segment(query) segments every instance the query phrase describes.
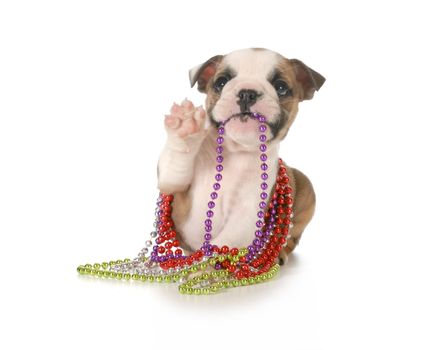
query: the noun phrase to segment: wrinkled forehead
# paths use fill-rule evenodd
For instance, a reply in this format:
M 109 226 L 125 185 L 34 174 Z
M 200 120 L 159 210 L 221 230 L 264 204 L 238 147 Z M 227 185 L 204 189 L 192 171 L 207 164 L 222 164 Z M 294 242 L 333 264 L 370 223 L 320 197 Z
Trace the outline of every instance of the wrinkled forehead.
M 248 77 L 260 77 L 260 78 L 269 76 L 275 69 L 283 65 L 283 63 L 287 61 L 284 57 L 272 51 L 263 49 L 246 49 L 233 52 L 225 56 L 219 68 L 223 70 L 228 69 L 233 70 L 237 77 L 247 76 Z

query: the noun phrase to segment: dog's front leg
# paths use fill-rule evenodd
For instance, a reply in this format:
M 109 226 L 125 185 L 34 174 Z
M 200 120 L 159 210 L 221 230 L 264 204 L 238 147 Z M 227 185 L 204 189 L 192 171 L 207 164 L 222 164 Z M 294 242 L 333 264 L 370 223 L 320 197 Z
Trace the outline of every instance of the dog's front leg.
M 191 102 L 185 99 L 181 105 L 174 104 L 171 109 L 171 114 L 166 116 L 165 121 L 165 128 L 167 132 L 167 141 L 160 155 L 157 168 L 158 188 L 161 192 L 169 194 L 186 191 L 192 181 L 194 168 L 194 161 L 206 134 L 204 127 L 205 121 L 205 110 L 201 107 L 195 108 Z

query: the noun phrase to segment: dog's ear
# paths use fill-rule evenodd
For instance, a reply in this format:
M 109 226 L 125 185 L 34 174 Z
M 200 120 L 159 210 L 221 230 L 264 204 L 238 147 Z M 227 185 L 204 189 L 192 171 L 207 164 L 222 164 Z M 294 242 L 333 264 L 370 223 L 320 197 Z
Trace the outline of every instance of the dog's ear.
M 198 90 L 201 92 L 205 92 L 205 89 L 208 82 L 214 75 L 217 69 L 218 64 L 220 63 L 223 57 L 222 55 L 218 55 L 211 58 L 205 62 L 193 68 L 189 71 L 189 75 L 191 86 L 192 88 L 198 82 Z
M 302 61 L 295 59 L 290 59 L 294 69 L 297 82 L 301 85 L 301 101 L 306 100 L 312 99 L 315 91 L 318 91 L 325 81 L 325 79 L 322 75 L 305 65 Z

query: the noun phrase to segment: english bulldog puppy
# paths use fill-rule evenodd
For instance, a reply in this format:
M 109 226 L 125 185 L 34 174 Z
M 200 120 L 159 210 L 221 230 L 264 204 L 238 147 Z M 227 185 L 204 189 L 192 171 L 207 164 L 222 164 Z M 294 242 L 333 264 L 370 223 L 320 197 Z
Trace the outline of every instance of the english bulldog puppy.
M 261 180 L 258 121 L 252 117 L 252 113 L 258 113 L 266 117 L 268 180 L 269 189 L 274 188 L 278 169 L 279 146 L 297 116 L 299 102 L 311 99 L 324 82 L 325 78 L 297 59 L 288 59 L 277 53 L 266 49 L 244 49 L 227 54 L 215 56 L 189 71 L 191 87 L 197 84 L 199 91 L 206 94 L 205 108 L 195 106 L 186 99 L 180 104 L 174 104 L 164 121 L 167 139 L 159 158 L 157 169 L 158 188 L 161 192 L 174 195 L 172 216 L 182 248 L 188 253 L 200 249 L 204 240 L 204 223 L 216 172 L 216 144 L 218 124 L 232 118 L 225 126 L 224 147 L 224 165 L 223 178 L 214 210 L 211 245 L 235 247 L 247 247 L 255 237 L 258 204 L 260 200 Z M 312 184 L 304 174 L 297 169 L 286 166 L 294 197 L 292 228 L 287 243 L 280 253 L 280 264 L 287 263 L 287 256 L 297 245 L 305 228 L 313 216 L 315 207 L 315 194 Z

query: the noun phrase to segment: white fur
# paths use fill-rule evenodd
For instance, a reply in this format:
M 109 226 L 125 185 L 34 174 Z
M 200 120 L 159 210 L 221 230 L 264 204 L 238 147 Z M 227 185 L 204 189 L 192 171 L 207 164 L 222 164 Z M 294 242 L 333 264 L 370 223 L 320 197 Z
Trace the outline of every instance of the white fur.
M 226 245 L 233 247 L 246 247 L 254 239 L 260 195 L 261 174 L 259 157 L 257 124 L 256 120 L 248 120 L 250 127 L 233 118 L 227 125 L 224 146 L 223 178 L 214 210 L 212 237 L 211 244 Z M 170 188 L 182 191 L 187 189 L 192 199 L 192 208 L 184 224 L 176 228 L 183 242 L 193 249 L 199 249 L 204 239 L 204 222 L 206 218 L 207 204 L 211 199 L 212 186 L 215 182 L 216 150 L 215 152 L 217 132 L 214 126 L 182 139 L 175 134 L 169 133 L 167 142 L 160 156 L 158 165 L 159 169 L 158 187 L 162 190 Z M 220 121 L 228 118 L 231 114 L 240 112 L 239 107 L 236 103 L 238 90 L 246 88 L 253 88 L 263 93 L 263 99 L 257 102 L 251 109 L 272 118 L 278 113 L 277 95 L 267 80 L 267 75 L 275 66 L 277 58 L 274 52 L 266 51 L 240 50 L 225 56 L 224 62 L 236 69 L 238 75 L 226 85 L 214 111 L 215 118 Z M 279 143 L 271 145 L 266 152 L 268 156 L 268 194 L 276 179 Z M 271 137 L 271 132 L 267 130 L 267 138 Z

